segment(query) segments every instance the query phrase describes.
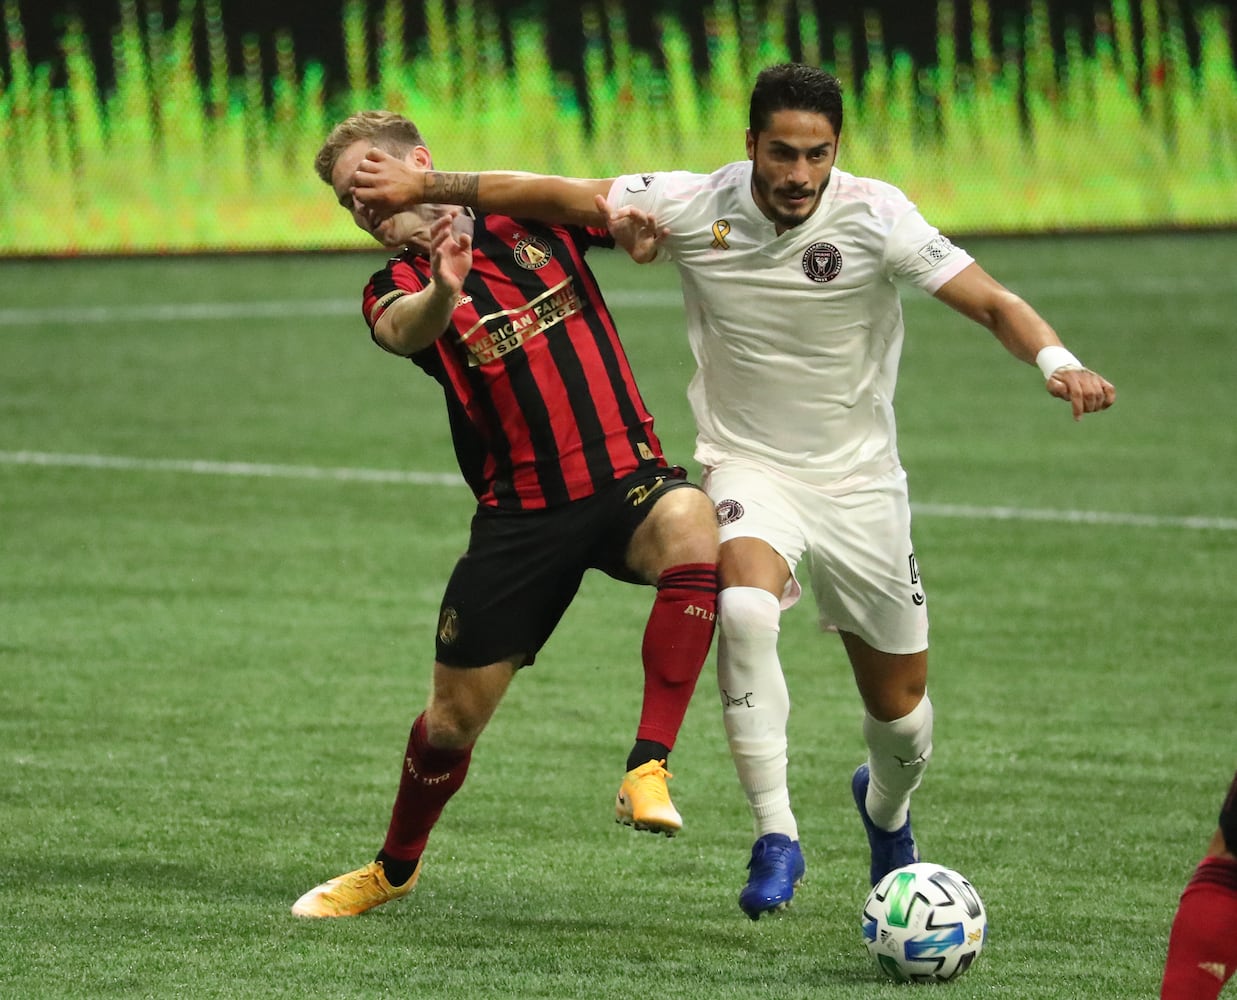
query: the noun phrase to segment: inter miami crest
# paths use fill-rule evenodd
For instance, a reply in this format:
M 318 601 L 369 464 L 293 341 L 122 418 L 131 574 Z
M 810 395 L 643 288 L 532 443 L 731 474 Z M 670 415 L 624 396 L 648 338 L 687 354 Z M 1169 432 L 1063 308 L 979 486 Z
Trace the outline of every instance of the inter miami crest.
M 741 518 L 744 513 L 744 508 L 739 501 L 732 499 L 723 499 L 716 504 L 715 511 L 719 527 L 733 523 Z
M 827 283 L 837 277 L 842 267 L 842 255 L 836 246 L 827 242 L 816 242 L 803 253 L 802 266 L 805 273 L 811 280 L 820 283 Z

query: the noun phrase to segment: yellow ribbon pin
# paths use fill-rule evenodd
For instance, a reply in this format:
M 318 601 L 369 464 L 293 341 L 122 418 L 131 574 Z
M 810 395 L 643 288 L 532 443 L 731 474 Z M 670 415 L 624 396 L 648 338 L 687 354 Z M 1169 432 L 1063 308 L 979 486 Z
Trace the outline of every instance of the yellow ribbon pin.
M 730 249 L 725 239 L 731 230 L 731 227 L 728 221 L 722 219 L 714 222 L 712 226 L 712 231 L 714 238 L 711 244 L 712 248 L 717 249 Z

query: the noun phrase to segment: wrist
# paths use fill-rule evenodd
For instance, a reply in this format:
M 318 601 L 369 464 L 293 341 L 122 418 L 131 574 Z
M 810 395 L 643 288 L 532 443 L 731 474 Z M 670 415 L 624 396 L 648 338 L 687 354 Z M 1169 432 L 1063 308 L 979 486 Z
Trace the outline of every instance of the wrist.
M 1054 373 L 1060 370 L 1084 370 L 1084 366 L 1077 357 L 1064 347 L 1059 345 L 1051 345 L 1043 348 L 1036 354 L 1035 363 L 1039 368 L 1045 380 L 1051 379 Z
M 439 275 L 431 274 L 427 289 L 431 299 L 438 302 L 455 299 L 458 294 L 458 290 L 452 287 L 447 279 Z

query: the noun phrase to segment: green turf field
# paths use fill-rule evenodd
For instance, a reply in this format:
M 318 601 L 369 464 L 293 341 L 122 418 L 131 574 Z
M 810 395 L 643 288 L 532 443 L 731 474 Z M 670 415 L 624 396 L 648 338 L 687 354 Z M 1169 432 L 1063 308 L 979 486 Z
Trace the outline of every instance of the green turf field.
M 848 998 L 904 995 L 878 978 L 859 937 L 867 848 L 849 797 L 848 776 L 862 757 L 859 704 L 837 639 L 819 634 L 806 604 L 784 617 L 782 653 L 793 697 L 791 770 L 809 876 L 787 916 L 750 923 L 735 905 L 751 840 L 749 822 L 725 747 L 709 663 L 671 764 L 686 831 L 671 842 L 614 825 L 611 805 L 639 708 L 638 648 L 650 592 L 593 576 L 535 667 L 520 677 L 478 749 L 469 780 L 433 835 L 421 884 L 410 898 L 353 921 L 298 922 L 287 909 L 303 890 L 371 858 L 383 835 L 409 723 L 424 702 L 439 591 L 464 541 L 471 503 L 455 472 L 437 387 L 368 342 L 355 299 L 381 255 L 0 263 L 0 997 Z M 1173 908 L 1210 834 L 1234 765 L 1233 575 L 1237 545 L 1235 234 L 971 243 L 986 267 L 1036 304 L 1075 352 L 1119 386 L 1118 406 L 1079 424 L 984 333 L 926 298 L 910 296 L 899 410 L 921 563 L 932 602 L 936 755 L 913 811 L 924 855 L 968 874 L 990 909 L 989 947 L 948 996 L 1076 1000 L 1155 996 Z M 603 257 L 597 261 L 670 456 L 686 462 L 692 434 L 682 391 L 690 372 L 673 272 Z

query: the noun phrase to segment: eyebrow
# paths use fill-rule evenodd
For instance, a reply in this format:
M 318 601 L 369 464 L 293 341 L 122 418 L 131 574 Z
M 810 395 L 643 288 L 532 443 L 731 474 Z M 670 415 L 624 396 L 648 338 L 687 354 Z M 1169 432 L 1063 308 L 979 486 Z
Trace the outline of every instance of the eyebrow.
M 828 141 L 809 147 L 800 147 L 784 140 L 774 138 L 770 140 L 770 145 L 780 150 L 793 152 L 797 153 L 802 152 L 810 154 L 815 153 L 822 153 L 835 145 L 832 141 Z

